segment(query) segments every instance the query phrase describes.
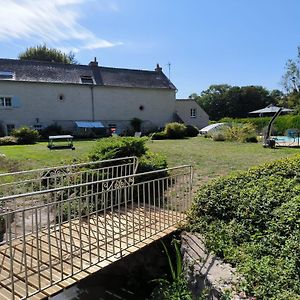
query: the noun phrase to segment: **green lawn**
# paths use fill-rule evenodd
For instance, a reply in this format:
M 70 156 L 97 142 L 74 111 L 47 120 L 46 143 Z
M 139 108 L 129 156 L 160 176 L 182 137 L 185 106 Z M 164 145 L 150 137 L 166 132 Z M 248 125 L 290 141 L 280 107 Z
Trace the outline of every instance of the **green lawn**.
M 194 166 L 196 175 L 200 183 L 207 181 L 218 176 L 224 175 L 236 170 L 244 170 L 250 167 L 281 158 L 293 155 L 300 153 L 300 149 L 284 148 L 273 149 L 263 148 L 261 143 L 248 143 L 226 142 L 217 142 L 201 137 L 197 137 L 184 140 L 161 140 L 149 142 L 149 146 L 152 151 L 161 153 L 166 155 L 169 165 L 170 166 L 185 164 L 190 164 Z
M 231 171 L 236 170 L 242 170 L 261 163 L 300 153 L 300 149 L 283 148 L 277 149 L 264 149 L 261 144 L 234 143 L 232 142 L 217 142 L 201 137 L 196 137 L 183 140 L 165 140 L 149 141 L 147 145 L 154 152 L 159 152 L 166 155 L 169 166 L 185 164 L 191 164 L 194 166 L 199 182 L 204 182 L 214 177 L 227 174 Z M 45 143 L 39 143 L 35 145 L 1 146 L 0 152 L 6 155 L 14 169 L 28 169 L 41 167 L 58 165 L 80 160 L 87 160 L 88 154 L 96 141 L 75 141 L 74 144 L 77 150 L 73 151 L 68 149 L 60 150 L 48 150 Z M 4 170 L 4 160 L 0 160 L 0 169 Z

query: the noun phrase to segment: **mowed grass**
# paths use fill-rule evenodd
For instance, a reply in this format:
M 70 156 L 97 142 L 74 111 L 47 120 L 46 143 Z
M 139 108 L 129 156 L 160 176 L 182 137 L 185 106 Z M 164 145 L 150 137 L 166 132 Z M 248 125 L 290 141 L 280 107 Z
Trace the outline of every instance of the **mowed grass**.
M 286 148 L 279 148 L 275 149 L 263 148 L 262 143 L 248 143 L 226 142 L 218 142 L 202 137 L 197 137 L 184 140 L 161 140 L 150 142 L 148 144 L 150 149 L 155 152 L 160 152 L 166 156 L 169 166 L 173 166 L 185 164 L 191 164 L 194 168 L 196 177 L 199 183 L 202 183 L 219 176 L 225 175 L 233 171 L 249 169 L 247 168 L 281 158 L 291 156 L 300 153 L 300 149 Z
M 74 141 L 75 150 L 68 149 L 64 149 L 48 150 L 46 142 L 42 142 L 32 145 L 1 146 L 0 147 L 0 153 L 5 154 L 8 159 L 15 163 L 15 168 L 19 169 L 19 170 L 39 168 L 66 164 L 75 163 L 79 161 L 88 161 L 88 155 L 92 148 L 95 143 L 95 140 L 85 140 L 83 141 Z M 0 171 L 4 167 L 0 165 Z
M 174 166 L 186 164 L 191 164 L 194 168 L 199 183 L 202 183 L 218 176 L 224 175 L 236 170 L 244 170 L 256 165 L 300 153 L 300 149 L 285 148 L 273 149 L 269 149 L 263 148 L 261 144 L 225 142 L 217 142 L 201 137 L 196 137 L 182 140 L 160 140 L 147 142 L 147 145 L 151 151 L 160 153 L 166 156 L 169 166 Z M 14 168 L 19 170 L 53 166 L 88 160 L 88 155 L 95 144 L 95 140 L 75 141 L 74 144 L 77 149 L 73 151 L 68 149 L 56 150 L 50 150 L 46 147 L 48 143 L 39 143 L 34 145 L 0 146 L 0 153 L 4 153 L 11 162 L 15 163 Z M 0 165 L 0 170 L 4 171 L 5 167 Z M 0 164 L 4 164 L 4 160 L 0 160 Z

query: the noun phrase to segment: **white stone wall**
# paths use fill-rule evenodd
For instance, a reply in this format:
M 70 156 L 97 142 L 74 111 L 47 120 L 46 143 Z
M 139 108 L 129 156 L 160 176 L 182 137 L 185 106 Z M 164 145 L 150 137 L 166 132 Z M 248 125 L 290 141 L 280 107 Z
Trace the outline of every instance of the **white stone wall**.
M 198 105 L 196 101 L 191 99 L 192 100 L 177 100 L 176 103 L 176 112 L 182 121 L 186 124 L 195 126 L 199 129 L 200 129 L 208 125 L 209 121 L 209 117 L 205 111 Z M 191 117 L 191 109 L 196 109 L 196 117 Z
M 73 121 L 92 121 L 94 116 L 94 121 L 102 121 L 105 125 L 112 124 L 116 124 L 119 132 L 127 127 L 130 119 L 136 117 L 145 121 L 146 127 L 160 127 L 165 125 L 165 123 L 172 121 L 175 108 L 175 91 L 167 89 L 151 89 L 106 87 L 94 86 L 92 91 L 91 87 L 87 85 L 65 84 L 30 83 L 20 82 L 0 81 L 0 96 L 9 96 L 13 97 L 13 106 L 4 108 L 0 106 L 0 122 L 6 127 L 7 124 L 14 124 L 17 128 L 23 125 L 32 126 L 37 123 L 37 119 L 42 126 L 47 126 L 56 122 L 66 127 L 73 126 Z M 94 101 L 92 101 L 92 92 L 94 96 Z M 58 99 L 62 96 L 63 100 Z

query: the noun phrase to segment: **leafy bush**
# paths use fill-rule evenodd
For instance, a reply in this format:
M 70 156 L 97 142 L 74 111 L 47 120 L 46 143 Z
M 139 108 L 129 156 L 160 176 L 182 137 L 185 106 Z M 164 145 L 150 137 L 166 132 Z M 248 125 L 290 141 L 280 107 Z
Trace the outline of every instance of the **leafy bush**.
M 147 138 L 123 137 L 110 137 L 108 138 L 103 138 L 97 141 L 97 144 L 91 152 L 89 156 L 93 161 L 101 160 L 112 159 L 130 156 L 135 156 L 140 157 L 147 152 L 147 148 L 145 144 Z
M 46 127 L 42 130 L 41 131 L 41 135 L 45 138 L 47 138 L 52 135 L 61 135 L 63 133 L 62 128 L 62 127 L 56 124 L 51 124 L 53 125 L 50 125 Z
M 205 236 L 207 247 L 225 260 L 237 266 L 238 270 L 242 273 L 245 279 L 244 287 L 248 293 L 260 299 L 300 299 L 300 259 L 299 255 L 300 235 L 300 199 L 299 195 L 300 187 L 300 156 L 295 157 L 281 160 L 215 180 L 199 190 L 193 204 L 189 218 L 189 229 L 200 232 Z M 290 295 L 284 298 L 278 295 Z
M 283 115 L 285 116 L 281 116 L 277 117 L 274 123 L 274 134 L 278 135 L 282 135 L 286 132 L 285 131 L 291 128 L 295 128 L 300 129 L 300 115 Z M 218 122 L 233 123 L 250 123 L 254 125 L 259 133 L 263 132 L 264 130 L 268 125 L 271 119 L 271 117 L 258 117 L 256 118 L 238 118 L 240 119 L 224 118 L 222 119 Z
M 172 123 L 168 123 L 166 126 L 164 131 L 167 137 L 167 138 L 172 139 L 181 139 L 185 137 L 186 127 L 185 125 L 180 123 L 174 122 Z
M 172 263 L 172 257 L 164 243 L 163 244 L 164 250 L 166 254 L 170 270 L 171 276 L 171 282 L 168 280 L 163 278 L 156 280 L 159 284 L 157 288 L 153 292 L 150 299 L 157 300 L 191 300 L 193 299 L 192 295 L 189 290 L 187 281 L 185 277 L 183 272 L 183 268 L 182 259 L 179 247 L 179 242 L 175 239 L 172 241 L 173 247 L 174 245 L 176 261 Z
M 224 135 L 225 139 L 225 140 L 232 141 L 237 141 L 242 142 L 253 141 L 256 137 L 256 133 L 255 128 L 252 123 L 238 124 L 233 123 L 231 127 L 227 127 L 222 130 L 222 134 Z
M 130 120 L 130 124 L 135 132 L 141 132 L 141 125 L 143 121 L 141 119 L 137 118 L 134 118 Z
M 39 137 L 39 134 L 37 130 L 30 129 L 29 127 L 21 127 L 21 128 L 13 130 L 12 133 L 13 136 L 16 137 L 19 144 L 32 144 L 36 143 Z
M 137 168 L 137 173 L 151 172 L 152 171 L 165 169 L 168 167 L 166 159 L 163 155 L 160 154 L 147 151 L 145 155 L 144 155 L 139 159 L 138 170 Z M 141 176 L 140 176 L 136 179 L 140 182 L 154 179 L 167 176 L 167 171 L 163 172 L 161 172 L 152 174 L 148 174 Z
M 199 132 L 199 129 L 196 127 L 192 125 L 186 125 L 186 129 L 185 134 L 186 137 L 194 137 L 198 136 Z
M 147 151 L 145 155 L 144 155 L 139 159 L 138 172 L 139 173 L 148 172 L 167 168 L 167 163 L 166 159 L 163 155 L 156 153 L 152 153 L 154 152 Z
M 0 137 L 4 137 L 5 136 L 5 132 L 3 127 L 0 123 Z
M 250 137 L 246 137 L 245 142 L 250 143 L 258 143 L 258 139 L 257 136 L 248 136 Z
M 6 136 L 4 137 L 0 137 L 0 145 L 16 145 L 17 143 L 17 138 L 13 136 Z
M 156 132 L 152 134 L 151 137 L 152 140 L 162 140 L 167 139 L 167 136 L 165 132 Z
M 226 139 L 223 133 L 221 132 L 216 132 L 212 134 L 212 139 L 215 141 L 225 141 Z

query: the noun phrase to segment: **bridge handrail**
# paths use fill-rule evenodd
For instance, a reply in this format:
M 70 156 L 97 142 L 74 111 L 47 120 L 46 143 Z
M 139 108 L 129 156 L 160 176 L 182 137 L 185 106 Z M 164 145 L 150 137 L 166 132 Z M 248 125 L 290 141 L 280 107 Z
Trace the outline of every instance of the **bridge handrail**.
M 58 186 L 66 185 L 66 179 L 69 185 L 71 180 L 78 180 L 82 181 L 91 179 L 84 178 L 85 174 L 90 177 L 96 176 L 97 178 L 101 177 L 104 179 L 110 176 L 112 177 L 116 177 L 120 175 L 127 175 L 136 173 L 138 165 L 138 159 L 135 155 L 130 157 L 124 157 L 120 158 L 75 164 L 56 166 L 57 167 L 42 168 L 38 169 L 0 174 L 0 195 L 4 196 L 7 194 L 23 194 L 31 191 L 44 189 L 45 190 Z M 80 176 L 80 178 L 75 178 L 75 175 Z
M 0 201 L 4 201 L 9 200 L 21 198 L 25 196 L 32 196 L 40 194 L 45 194 L 50 192 L 55 193 L 53 192 L 57 192 L 67 189 L 65 188 L 70 188 L 83 187 L 101 183 L 118 181 L 123 179 L 140 177 L 146 175 L 150 175 L 167 172 L 178 170 L 185 168 L 192 172 L 192 166 L 190 165 L 182 165 L 180 166 L 172 167 L 146 172 L 132 174 L 124 176 L 117 177 L 100 180 L 96 181 L 92 181 L 84 183 L 79 184 L 60 187 L 50 189 L 31 192 L 20 194 L 8 196 L 0 197 Z
M 153 236 L 161 236 L 162 232 L 167 233 L 169 229 L 185 219 L 185 213 L 191 204 L 191 192 L 193 176 L 190 164 L 176 167 L 122 176 L 50 189 L 2 197 L 0 202 L 7 208 L 0 212 L 0 219 L 5 220 L 5 238 L 0 246 L 0 256 L 6 273 L 5 286 L 0 284 L 0 290 L 10 291 L 13 299 L 25 299 L 65 280 L 103 262 L 120 259 L 129 248 L 138 248 Z

